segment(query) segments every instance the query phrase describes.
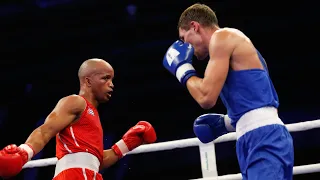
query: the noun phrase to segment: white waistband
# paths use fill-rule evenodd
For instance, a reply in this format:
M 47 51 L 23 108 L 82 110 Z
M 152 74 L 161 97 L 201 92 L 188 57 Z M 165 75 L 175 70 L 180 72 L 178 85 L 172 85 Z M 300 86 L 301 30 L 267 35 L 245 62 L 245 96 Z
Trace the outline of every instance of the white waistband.
M 238 140 L 241 136 L 250 131 L 258 128 L 264 126 L 268 125 L 277 124 L 284 125 L 284 124 L 278 116 L 278 112 L 276 108 L 272 107 L 264 107 L 253 110 L 252 110 L 244 114 L 238 121 L 236 125 L 236 135 Z
M 84 168 L 89 169 L 95 172 L 98 172 L 99 170 L 100 163 L 97 157 L 89 153 L 83 152 L 77 152 L 79 153 L 68 154 L 63 157 L 59 160 L 58 161 L 56 165 L 54 177 L 58 175 L 61 172 L 67 169 L 74 168 Z

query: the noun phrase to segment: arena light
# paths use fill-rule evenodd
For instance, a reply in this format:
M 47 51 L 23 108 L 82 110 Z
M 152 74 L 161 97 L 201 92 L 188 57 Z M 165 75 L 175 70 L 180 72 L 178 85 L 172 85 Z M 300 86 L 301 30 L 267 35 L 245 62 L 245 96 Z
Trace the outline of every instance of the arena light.
M 65 4 L 72 2 L 74 0 L 36 0 L 36 5 L 41 8 L 46 8 L 53 7 L 58 5 Z
M 130 4 L 126 6 L 127 14 L 128 12 L 129 16 L 135 16 L 136 15 L 137 7 L 137 6 L 133 4 Z

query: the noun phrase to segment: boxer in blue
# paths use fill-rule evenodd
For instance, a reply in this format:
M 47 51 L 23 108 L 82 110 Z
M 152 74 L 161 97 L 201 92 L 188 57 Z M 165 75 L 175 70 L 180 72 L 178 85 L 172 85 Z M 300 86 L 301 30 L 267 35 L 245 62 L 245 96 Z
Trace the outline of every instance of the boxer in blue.
M 191 95 L 198 103 L 202 108 L 207 109 L 212 108 L 215 104 L 219 95 L 227 110 L 227 115 L 215 114 L 207 114 L 199 116 L 194 123 L 194 132 L 201 142 L 206 143 L 213 141 L 218 137 L 231 131 L 236 131 L 237 138 L 236 149 L 239 164 L 243 179 L 256 180 L 291 180 L 293 174 L 294 154 L 293 141 L 291 136 L 281 119 L 278 116 L 278 110 L 279 102 L 277 93 L 270 78 L 265 60 L 255 47 L 248 37 L 242 31 L 232 28 L 220 28 L 215 13 L 207 6 L 203 4 L 194 4 L 186 9 L 181 15 L 178 23 L 178 27 L 180 39 L 175 42 L 170 46 L 165 55 L 163 61 L 164 67 L 176 77 L 188 90 Z M 200 60 L 210 57 L 203 78 L 199 78 L 192 64 L 193 54 Z

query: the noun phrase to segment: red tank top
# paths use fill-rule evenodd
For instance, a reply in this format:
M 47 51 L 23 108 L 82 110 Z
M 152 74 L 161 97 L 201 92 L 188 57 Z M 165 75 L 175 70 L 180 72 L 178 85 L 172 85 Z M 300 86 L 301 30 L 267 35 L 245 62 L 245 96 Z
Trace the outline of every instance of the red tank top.
M 77 122 L 68 126 L 56 135 L 56 158 L 60 159 L 67 154 L 79 152 L 87 152 L 92 154 L 96 156 L 99 160 L 101 165 L 103 158 L 103 131 L 100 120 L 98 112 L 95 107 L 84 98 L 86 102 L 86 106 L 85 110 L 81 115 Z

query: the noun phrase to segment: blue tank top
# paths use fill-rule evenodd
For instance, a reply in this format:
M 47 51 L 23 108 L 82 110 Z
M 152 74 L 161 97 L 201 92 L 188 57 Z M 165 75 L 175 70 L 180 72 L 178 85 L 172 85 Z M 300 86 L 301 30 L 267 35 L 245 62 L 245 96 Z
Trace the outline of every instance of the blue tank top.
M 265 63 L 264 59 L 261 54 L 257 51 L 260 60 L 264 68 L 265 69 L 254 69 L 235 71 L 230 69 L 225 83 L 220 94 L 220 98 L 227 109 L 228 116 L 232 119 L 231 123 L 235 128 L 237 122 L 243 114 L 251 110 L 267 106 L 273 106 L 278 108 L 279 102 L 277 93 L 269 76 L 267 67 Z

